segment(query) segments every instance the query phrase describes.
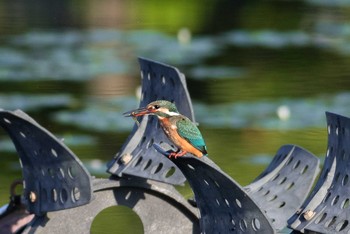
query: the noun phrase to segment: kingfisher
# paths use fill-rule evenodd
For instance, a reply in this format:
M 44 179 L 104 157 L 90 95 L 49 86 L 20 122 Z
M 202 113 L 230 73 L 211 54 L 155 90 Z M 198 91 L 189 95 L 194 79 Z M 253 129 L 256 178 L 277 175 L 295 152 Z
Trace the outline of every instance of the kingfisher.
M 125 116 L 135 118 L 139 116 L 148 115 L 155 115 L 158 119 L 163 130 L 168 138 L 178 149 L 176 152 L 171 152 L 168 157 L 170 158 L 172 157 L 176 158 L 185 155 L 186 153 L 190 153 L 198 157 L 207 156 L 207 148 L 201 133 L 197 127 L 195 123 L 185 116 L 180 114 L 175 104 L 166 100 L 158 100 L 150 103 L 145 107 L 134 110 L 124 113 Z

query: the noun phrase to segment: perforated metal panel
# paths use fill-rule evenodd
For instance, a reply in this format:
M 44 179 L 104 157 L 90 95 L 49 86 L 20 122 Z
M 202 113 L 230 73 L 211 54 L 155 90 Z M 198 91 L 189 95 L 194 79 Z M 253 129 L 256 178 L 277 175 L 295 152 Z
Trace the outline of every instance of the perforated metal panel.
M 25 185 L 24 198 L 29 210 L 40 216 L 47 212 L 63 210 L 49 214 L 49 223 L 45 216 L 37 217 L 35 222 L 28 228 L 28 232 L 61 233 L 62 229 L 58 229 L 64 221 L 66 225 L 64 230 L 85 233 L 96 214 L 104 208 L 113 205 L 126 205 L 133 209 L 143 221 L 146 233 L 151 233 L 162 230 L 175 233 L 180 230 L 186 232 L 201 233 L 272 233 L 285 227 L 286 221 L 296 210 L 307 196 L 318 170 L 319 160 L 308 152 L 297 146 L 287 145 L 280 148 L 272 162 L 261 175 L 256 178 L 253 183 L 243 188 L 225 173 L 207 157 L 199 159 L 189 155 L 171 160 L 167 159 L 165 150 L 175 150 L 161 129 L 156 117 L 144 116 L 139 127 L 135 125 L 132 132 L 120 151 L 108 165 L 108 172 L 119 177 L 112 176 L 110 180 L 95 180 L 94 189 L 95 199 L 92 200 L 92 188 L 90 175 L 79 160 L 63 143 L 21 111 L 12 112 L 0 110 L 0 125 L 9 133 L 18 151 L 22 167 Z M 350 122 L 348 118 L 328 113 L 327 117 L 329 138 L 327 155 L 321 175 L 313 191 L 301 208 L 289 221 L 291 227 L 303 231 L 308 230 L 327 233 L 348 232 L 350 228 L 348 216 L 349 194 L 348 188 L 350 156 Z M 140 106 L 145 106 L 151 101 L 164 99 L 175 102 L 180 112 L 194 120 L 192 107 L 184 77 L 175 67 L 140 58 L 142 85 L 142 95 Z M 201 217 L 199 230 L 196 210 L 188 205 L 172 186 L 138 178 L 133 176 L 156 180 L 172 184 L 182 184 L 187 178 L 194 192 Z M 310 215 L 310 210 L 315 214 L 306 221 L 305 214 Z M 172 217 L 177 217 L 178 224 L 171 223 Z M 81 220 L 79 228 L 76 224 L 77 220 Z
M 253 183 L 245 187 L 246 190 L 251 197 L 257 204 L 259 208 L 265 211 L 266 215 L 272 223 L 273 227 L 277 230 L 281 230 L 287 226 L 287 220 L 297 211 L 308 195 L 319 171 L 319 159 L 306 150 L 294 145 L 285 145 L 280 148 L 273 160 L 263 173 L 261 173 Z
M 208 162 L 211 160 L 206 157 L 200 159 L 190 156 L 184 156 L 173 161 L 182 171 L 186 177 L 195 195 L 196 202 L 200 212 L 200 221 L 201 233 L 205 234 L 218 233 L 276 233 L 267 218 L 252 199 L 249 197 L 241 186 L 227 175 L 216 167 L 213 167 L 213 162 Z
M 24 200 L 29 211 L 38 215 L 41 215 L 46 212 L 76 207 L 90 202 L 92 195 L 90 175 L 76 156 L 58 139 L 28 116 L 23 111 L 15 111 L 15 112 L 0 110 L 0 124 L 9 134 L 15 146 L 19 156 L 24 180 Z
M 135 125 L 133 130 L 126 142 L 113 160 L 109 163 L 108 172 L 114 175 L 121 176 L 124 174 L 152 179 L 173 184 L 181 184 L 186 180 L 179 169 L 172 162 L 161 155 L 152 147 L 153 143 L 158 143 L 166 142 L 171 144 L 161 128 L 158 121 L 155 116 L 144 116 L 139 127 Z M 140 107 L 144 107 L 149 103 L 156 100 L 162 99 L 174 102 L 178 108 L 179 112 L 188 117 L 194 121 L 192 106 L 187 89 L 184 75 L 179 72 L 176 68 L 146 59 L 140 58 L 139 60 L 141 68 L 142 89 Z
M 144 234 L 163 233 L 175 234 L 182 233 L 199 233 L 199 223 L 197 215 L 197 210 L 191 207 L 181 195 L 170 185 L 153 181 L 149 181 L 138 178 L 122 178 L 118 180 L 97 179 L 93 180 L 94 199 L 87 205 L 73 209 L 64 210 L 56 212 L 51 212 L 46 215 L 49 217 L 36 217 L 34 221 L 27 227 L 23 233 L 34 233 L 38 234 L 45 233 L 55 234 L 68 233 L 81 234 L 90 233 L 90 229 L 95 217 L 102 211 L 109 207 L 122 205 L 130 208 L 138 215 L 142 222 Z M 113 233 L 113 229 L 109 229 L 109 233 Z
M 349 223 L 350 219 L 349 201 L 350 197 L 350 189 L 349 185 L 350 167 L 350 119 L 336 114 L 326 113 L 327 117 L 328 145 L 324 167 L 316 187 L 310 197 L 303 206 L 301 211 L 297 214 L 289 221 L 292 228 L 303 231 L 311 231 L 325 233 L 349 233 L 350 229 Z

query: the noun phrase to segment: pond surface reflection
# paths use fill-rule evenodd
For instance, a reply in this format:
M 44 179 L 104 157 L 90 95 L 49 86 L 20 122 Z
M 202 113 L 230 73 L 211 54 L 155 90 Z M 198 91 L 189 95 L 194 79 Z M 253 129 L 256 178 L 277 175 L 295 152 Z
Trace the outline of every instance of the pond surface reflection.
M 175 4 L 165 1 L 159 6 L 159 1 L 57 1 L 50 7 L 43 0 L 31 5 L 27 1 L 21 0 L 16 3 L 0 2 L 0 70 L 0 108 L 12 110 L 21 109 L 25 111 L 46 128 L 59 137 L 79 156 L 93 174 L 99 177 L 108 177 L 104 166 L 120 148 L 131 130 L 135 122 L 122 116 L 123 112 L 137 107 L 140 78 L 137 57 L 142 56 L 178 67 L 186 75 L 188 87 L 194 104 L 196 119 L 208 145 L 209 156 L 231 176 L 243 185 L 250 183 L 268 164 L 279 147 L 284 144 L 297 144 L 323 158 L 326 150 L 327 139 L 325 111 L 330 111 L 350 116 L 350 33 L 349 15 L 350 5 L 344 1 L 324 1 L 320 0 L 259 2 L 253 1 L 208 1 L 207 5 L 199 1 L 179 1 Z M 17 156 L 7 135 L 0 129 L 0 152 L 3 161 L 0 165 L 0 205 L 8 202 L 8 186 L 12 180 L 21 176 Z M 117 232 L 125 233 L 132 232 L 133 228 L 121 224 Z M 187 197 L 192 196 L 189 186 L 177 188 Z M 100 233 L 107 230 L 97 226 Z M 122 224 L 123 217 L 115 216 Z

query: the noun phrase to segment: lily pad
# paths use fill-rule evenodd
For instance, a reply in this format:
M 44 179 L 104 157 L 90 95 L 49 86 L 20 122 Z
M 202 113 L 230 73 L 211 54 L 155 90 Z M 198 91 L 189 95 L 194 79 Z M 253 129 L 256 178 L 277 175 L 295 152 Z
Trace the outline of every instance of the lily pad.
M 277 130 L 279 129 L 292 130 L 313 127 L 324 127 L 326 122 L 325 115 L 325 111 L 329 111 L 334 112 L 348 116 L 350 115 L 350 93 L 342 93 L 334 95 L 321 95 L 313 98 L 291 99 L 284 99 L 269 101 L 240 102 L 221 105 L 206 105 L 195 103 L 194 107 L 198 122 L 202 124 L 216 128 L 257 128 Z M 279 110 L 288 108 L 288 116 L 280 115 Z
M 242 78 L 246 73 L 245 69 L 236 67 L 231 67 L 219 66 L 213 67 L 200 66 L 193 68 L 189 73 L 190 77 L 196 79 L 218 79 L 237 78 Z
M 15 81 L 48 80 L 68 80 L 83 81 L 88 80 L 100 75 L 109 74 L 131 74 L 134 70 L 136 56 L 150 57 L 156 60 L 176 65 L 197 63 L 208 57 L 218 54 L 220 47 L 213 37 L 196 37 L 185 44 L 179 42 L 176 36 L 149 30 L 134 30 L 128 31 L 95 29 L 97 30 L 83 30 L 55 32 L 37 31 L 33 31 L 25 34 L 9 37 L 7 45 L 0 46 L 0 51 L 2 55 L 0 59 L 0 81 L 4 81 L 8 80 Z M 131 52 L 135 56 L 130 56 Z
M 98 131 L 128 131 L 132 129 L 134 122 L 129 118 L 125 117 L 121 114 L 133 108 L 137 108 L 138 102 L 136 98 L 128 97 L 123 98 L 114 98 L 107 100 L 103 100 L 91 99 L 85 103 L 89 103 L 89 105 L 83 109 L 79 111 L 71 112 L 73 111 L 63 111 L 59 112 L 54 115 L 54 120 L 58 122 L 63 124 L 67 124 L 77 126 L 83 129 L 93 130 Z
M 350 6 L 350 2 L 347 0 L 306 0 L 307 3 L 314 5 L 328 7 L 348 7 Z
M 66 94 L 48 95 L 43 95 L 37 94 L 39 95 L 21 94 L 0 94 L 0 108 L 5 109 L 11 110 L 20 109 L 24 111 L 33 110 L 39 108 L 46 107 L 50 107 L 67 106 L 74 102 L 74 100 L 71 96 Z
M 75 134 L 74 135 L 64 136 L 58 136 L 59 139 L 63 139 L 64 143 L 65 144 L 70 147 L 74 146 L 78 146 L 91 145 L 96 144 L 96 140 L 93 136 Z M 16 149 L 12 141 L 13 140 L 2 138 L 0 140 L 0 151 L 5 152 L 16 152 Z
M 224 39 L 227 43 L 243 47 L 254 46 L 259 46 L 278 49 L 283 47 L 290 46 L 304 46 L 312 44 L 312 39 L 309 34 L 301 31 L 294 31 L 282 32 L 270 30 L 250 31 L 239 30 L 235 30 L 224 34 Z

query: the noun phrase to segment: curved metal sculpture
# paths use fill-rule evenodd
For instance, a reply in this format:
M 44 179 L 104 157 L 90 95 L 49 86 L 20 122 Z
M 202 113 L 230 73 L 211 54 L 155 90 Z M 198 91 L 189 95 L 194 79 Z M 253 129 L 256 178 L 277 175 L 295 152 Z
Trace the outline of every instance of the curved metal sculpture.
M 205 157 L 200 159 L 192 156 L 186 155 L 172 161 L 179 167 L 186 177 L 195 195 L 196 203 L 200 211 L 200 228 L 201 233 L 275 233 L 274 229 L 266 216 L 238 183 L 231 178 L 218 168 L 209 158 Z M 154 145 L 157 150 L 167 157 L 170 151 L 164 151 L 159 145 Z
M 180 170 L 169 160 L 163 157 L 152 148 L 153 142 L 158 144 L 163 142 L 170 143 L 168 139 L 160 128 L 158 121 L 152 116 L 148 117 L 144 117 L 141 122 L 139 127 L 135 124 L 134 129 L 121 149 L 113 160 L 108 164 L 108 172 L 112 174 L 120 177 L 124 174 L 147 178 L 172 184 L 183 184 L 185 179 Z M 144 106 L 153 101 L 160 99 L 168 100 L 173 102 L 177 105 L 178 111 L 194 121 L 194 118 L 191 101 L 187 89 L 185 78 L 183 74 L 173 67 L 146 59 L 140 58 L 142 86 L 140 107 Z
M 299 231 L 308 231 L 324 233 L 350 233 L 350 213 L 349 209 L 350 189 L 349 185 L 350 167 L 350 118 L 331 113 L 326 113 L 327 117 L 328 141 L 328 146 L 324 166 L 319 179 L 313 191 L 310 196 L 305 202 L 298 213 L 295 214 L 289 221 L 290 227 Z
M 139 178 L 132 178 L 92 180 L 90 175 L 77 157 L 59 140 L 24 113 L 20 111 L 11 112 L 2 110 L 0 114 L 0 125 L 5 128 L 14 142 L 20 158 L 25 186 L 23 195 L 27 209 L 37 215 L 23 233 L 87 233 L 95 216 L 105 208 L 115 205 L 125 205 L 134 210 L 139 216 L 144 226 L 145 233 L 154 233 L 155 230 L 166 233 L 198 233 L 198 222 L 197 211 L 175 190 L 173 186 Z
M 50 212 L 45 216 L 36 216 L 33 222 L 25 229 L 23 233 L 50 233 L 55 234 L 68 233 L 83 234 L 88 233 L 95 217 L 102 211 L 108 207 L 122 205 L 130 208 L 138 215 L 142 222 L 143 228 L 145 234 L 161 233 L 199 233 L 199 226 L 197 214 L 197 210 L 190 206 L 180 194 L 170 185 L 138 178 L 123 179 L 117 180 L 97 179 L 93 180 L 94 199 L 87 205 L 55 212 Z
M 287 220 L 297 211 L 308 195 L 319 171 L 319 159 L 307 151 L 300 147 L 293 145 L 285 145 L 280 148 L 273 160 L 263 173 L 257 177 L 254 182 L 247 186 L 245 188 L 247 192 L 258 205 L 264 211 L 271 221 L 273 226 L 277 230 L 281 230 L 287 226 Z
M 249 185 L 243 188 L 207 157 L 199 159 L 189 155 L 171 160 L 161 154 L 168 154 L 164 149 L 175 150 L 165 135 L 154 117 L 144 117 L 139 127 L 135 127 L 121 150 L 109 164 L 108 170 L 112 175 L 110 179 L 93 180 L 80 161 L 62 142 L 20 110 L 15 112 L 0 110 L 0 125 L 8 132 L 14 143 L 19 154 L 25 185 L 23 197 L 28 210 L 36 215 L 35 220 L 26 228 L 25 233 L 53 233 L 64 232 L 85 233 L 89 230 L 94 217 L 105 208 L 116 205 L 126 205 L 138 214 L 144 226 L 145 233 L 163 232 L 168 233 L 231 233 L 273 233 L 285 227 L 286 221 L 302 204 L 310 189 L 318 171 L 319 160 L 310 153 L 297 146 L 287 145 L 280 148 L 270 165 Z M 321 177 L 311 195 L 290 222 L 290 226 L 298 230 L 335 231 L 343 232 L 349 230 L 347 215 L 340 215 L 323 210 L 339 206 L 343 211 L 350 201 L 346 196 L 349 175 L 347 161 L 350 151 L 347 141 L 350 136 L 350 122 L 347 118 L 327 113 L 329 136 L 329 149 Z M 141 107 L 156 99 L 165 99 L 175 102 L 180 112 L 194 121 L 193 111 L 184 76 L 176 68 L 145 59 L 140 59 L 142 83 L 142 92 Z M 170 184 L 181 184 L 187 179 L 195 194 L 198 209 L 191 206 Z M 316 213 L 306 223 L 305 219 L 310 210 Z M 150 180 L 155 180 L 168 183 L 161 183 Z M 336 160 L 342 164 L 336 165 Z
M 14 143 L 19 156 L 24 180 L 23 184 L 24 190 L 23 198 L 27 207 L 28 211 L 37 215 L 41 215 L 49 211 L 54 211 L 76 207 L 89 203 L 92 198 L 92 194 L 90 174 L 85 168 L 77 157 L 58 139 L 23 112 L 19 110 L 15 112 L 0 110 L 0 124 L 8 133 Z

